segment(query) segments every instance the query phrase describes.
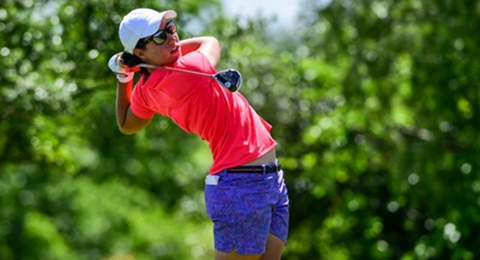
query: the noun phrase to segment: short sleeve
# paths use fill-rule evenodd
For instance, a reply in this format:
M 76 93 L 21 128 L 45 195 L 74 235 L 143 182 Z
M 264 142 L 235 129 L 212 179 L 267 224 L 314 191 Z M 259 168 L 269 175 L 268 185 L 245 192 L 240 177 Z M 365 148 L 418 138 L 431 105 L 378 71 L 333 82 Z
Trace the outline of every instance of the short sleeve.
M 215 69 L 211 64 L 205 55 L 200 51 L 194 51 L 184 56 L 179 60 L 179 64 L 176 66 L 179 68 L 190 70 L 207 73 L 214 73 Z
M 146 95 L 145 90 L 140 84 L 136 84 L 138 85 L 134 88 L 132 95 L 132 98 L 130 108 L 133 113 L 137 116 L 144 119 L 149 119 L 153 117 L 155 112 L 151 110 L 147 105 Z

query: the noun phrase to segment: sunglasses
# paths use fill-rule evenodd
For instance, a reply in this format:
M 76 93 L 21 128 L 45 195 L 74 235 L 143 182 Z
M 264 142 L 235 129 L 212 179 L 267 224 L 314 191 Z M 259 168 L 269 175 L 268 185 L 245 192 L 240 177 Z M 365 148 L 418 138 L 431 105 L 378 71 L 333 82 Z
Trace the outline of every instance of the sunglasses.
M 164 43 L 167 39 L 167 33 L 172 35 L 172 34 L 176 33 L 176 25 L 172 20 L 168 22 L 163 30 L 160 30 L 144 41 L 143 40 L 143 44 L 144 46 L 153 41 L 155 44 L 160 45 Z

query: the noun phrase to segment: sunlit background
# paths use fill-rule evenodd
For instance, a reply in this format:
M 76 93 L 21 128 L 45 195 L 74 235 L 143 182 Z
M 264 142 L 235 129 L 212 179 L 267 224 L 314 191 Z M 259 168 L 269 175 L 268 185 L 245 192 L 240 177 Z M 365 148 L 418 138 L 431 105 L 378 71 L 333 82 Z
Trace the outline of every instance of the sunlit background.
M 241 91 L 260 115 L 273 125 L 272 134 L 279 143 L 277 155 L 285 171 L 291 205 L 290 236 L 283 259 L 403 259 L 480 259 L 480 175 L 479 171 L 480 51 L 480 2 L 432 0 L 392 1 L 311 0 L 291 1 L 146 0 L 130 1 L 99 0 L 77 1 L 50 1 L 2 0 L 0 8 L 0 259 L 213 259 L 212 226 L 204 211 L 203 182 L 212 161 L 207 144 L 195 136 L 184 133 L 170 120 L 157 116 L 148 128 L 132 136 L 122 135 L 117 129 L 115 117 L 115 78 L 107 66 L 108 59 L 121 49 L 117 29 L 122 16 L 135 7 L 169 8 L 177 11 L 180 38 L 214 34 L 222 43 L 222 58 L 219 68 L 235 68 L 242 72 L 244 83 Z

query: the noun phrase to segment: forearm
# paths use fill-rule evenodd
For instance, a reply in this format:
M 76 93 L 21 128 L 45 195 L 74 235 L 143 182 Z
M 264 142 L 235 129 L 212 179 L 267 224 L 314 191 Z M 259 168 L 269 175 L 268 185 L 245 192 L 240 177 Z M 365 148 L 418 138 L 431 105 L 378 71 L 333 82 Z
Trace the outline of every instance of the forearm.
M 185 55 L 191 52 L 198 50 L 199 48 L 205 40 L 206 37 L 196 37 L 192 38 L 186 39 L 180 41 L 181 51 L 182 49 L 182 54 Z
M 120 130 L 122 131 L 122 130 L 125 125 L 126 120 L 131 101 L 132 89 L 133 81 L 128 82 L 126 83 L 122 83 L 117 81 L 117 88 L 116 109 L 117 123 Z
M 216 38 L 209 36 L 204 36 L 200 37 L 196 37 L 187 39 L 180 41 L 181 51 L 182 49 L 182 55 L 185 55 L 191 52 L 196 51 L 201 51 L 209 60 L 211 64 L 215 67 L 220 59 L 220 55 L 221 51 L 220 44 Z
M 120 132 L 127 135 L 133 134 L 141 130 L 147 126 L 150 122 L 152 118 L 145 119 L 137 117 L 130 109 L 132 94 L 133 80 L 126 83 L 117 82 L 117 93 L 116 108 L 117 122 Z

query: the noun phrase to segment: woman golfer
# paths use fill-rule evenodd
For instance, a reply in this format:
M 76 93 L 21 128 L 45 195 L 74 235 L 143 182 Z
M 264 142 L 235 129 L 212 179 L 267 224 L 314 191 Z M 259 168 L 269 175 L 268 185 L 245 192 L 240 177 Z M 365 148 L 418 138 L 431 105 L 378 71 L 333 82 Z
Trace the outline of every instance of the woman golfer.
M 173 20 L 177 14 L 173 11 L 158 12 L 150 9 L 140 8 L 132 11 L 123 18 L 119 28 L 119 36 L 124 48 L 124 52 L 113 55 L 109 62 L 109 67 L 117 76 L 118 81 L 116 106 L 118 127 L 123 134 L 132 134 L 147 126 L 155 113 L 170 118 L 186 132 L 196 134 L 209 143 L 213 158 L 213 163 L 205 184 L 205 197 L 207 212 L 214 224 L 215 259 L 280 259 L 287 239 L 289 211 L 287 190 L 283 178 L 283 173 L 275 155 L 276 142 L 270 135 L 271 126 L 259 116 L 239 92 L 231 92 L 221 86 L 212 78 L 165 70 L 141 68 L 142 75 L 133 89 L 133 75 L 139 63 L 214 74 L 221 52 L 219 42 L 213 37 L 196 37 L 180 41 L 176 31 L 176 26 Z

